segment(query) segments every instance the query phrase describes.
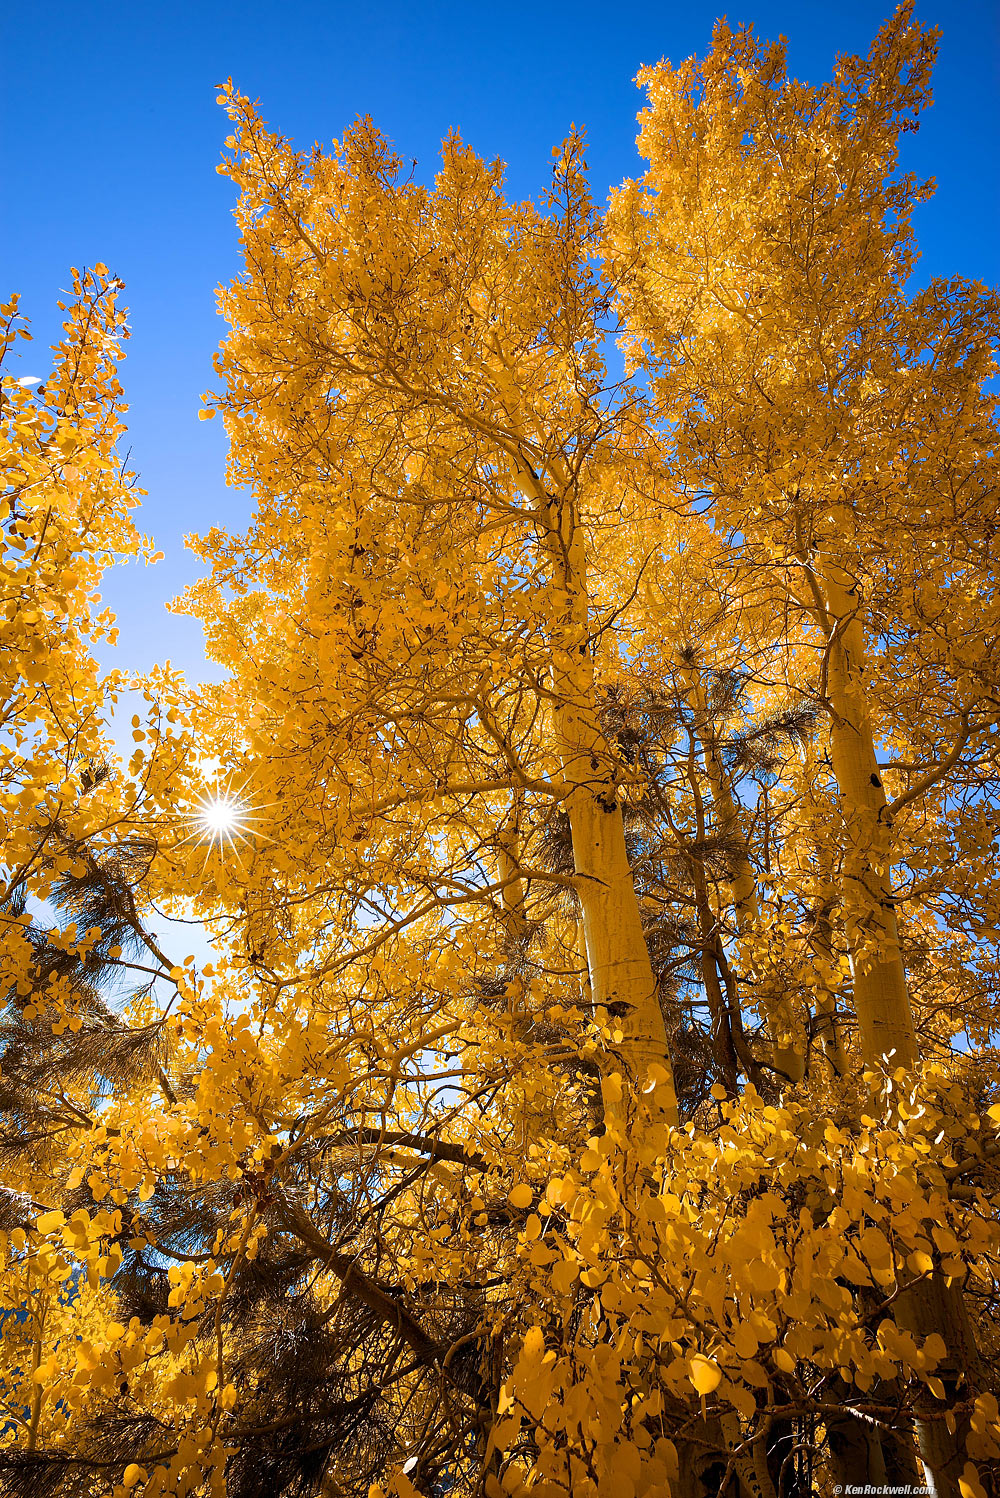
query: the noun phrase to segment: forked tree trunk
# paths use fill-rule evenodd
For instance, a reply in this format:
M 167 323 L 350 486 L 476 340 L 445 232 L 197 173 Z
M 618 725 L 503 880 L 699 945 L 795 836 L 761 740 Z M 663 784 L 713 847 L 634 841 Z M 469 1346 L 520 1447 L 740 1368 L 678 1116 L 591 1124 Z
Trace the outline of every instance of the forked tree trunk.
M 664 1078 L 651 1095 L 654 1114 L 666 1125 L 677 1124 L 677 1106 L 665 1026 L 642 924 L 639 905 L 626 848 L 623 820 L 614 775 L 616 760 L 600 727 L 596 703 L 583 532 L 571 502 L 548 505 L 542 537 L 550 565 L 555 629 L 551 665 L 554 717 L 563 777 L 569 788 L 565 804 L 570 824 L 575 871 L 593 1004 L 606 1009 L 623 1037 L 612 1048 L 624 1071 L 622 1095 L 607 1073 L 602 1084 L 607 1125 L 629 1132 L 635 1115 L 636 1088 L 643 1085 L 651 1066 Z
M 880 1487 L 887 1484 L 887 1471 L 882 1442 L 876 1425 L 861 1418 L 848 1408 L 842 1416 L 828 1416 L 825 1421 L 830 1460 L 831 1477 L 835 1480 L 835 1492 L 850 1491 L 853 1486 L 863 1489 L 867 1482 Z M 830 1391 L 831 1397 L 848 1403 L 854 1390 L 840 1380 Z
M 917 1044 L 891 889 L 892 831 L 887 801 L 878 768 L 866 694 L 866 659 L 863 624 L 856 585 L 842 566 L 828 558 L 823 574 L 829 628 L 826 693 L 831 709 L 831 759 L 840 794 L 847 838 L 844 878 L 844 910 L 853 975 L 856 1012 L 865 1064 L 876 1070 L 917 1064 Z

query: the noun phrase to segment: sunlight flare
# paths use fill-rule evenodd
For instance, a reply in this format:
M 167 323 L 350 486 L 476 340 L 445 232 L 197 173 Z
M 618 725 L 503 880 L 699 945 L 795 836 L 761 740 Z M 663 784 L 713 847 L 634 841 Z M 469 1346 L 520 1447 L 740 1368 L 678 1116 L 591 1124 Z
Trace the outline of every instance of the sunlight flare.
M 205 865 L 214 852 L 226 857 L 233 854 L 237 863 L 242 866 L 239 849 L 240 843 L 249 846 L 251 839 L 264 836 L 254 825 L 260 810 L 244 795 L 242 786 L 237 789 L 228 786 L 224 788 L 213 787 L 194 803 L 188 815 L 191 830 L 183 842 L 192 842 L 205 849 Z
M 245 831 L 250 813 L 247 803 L 227 793 L 213 798 L 200 804 L 196 814 L 196 820 L 203 839 L 221 843 L 238 837 L 245 841 Z

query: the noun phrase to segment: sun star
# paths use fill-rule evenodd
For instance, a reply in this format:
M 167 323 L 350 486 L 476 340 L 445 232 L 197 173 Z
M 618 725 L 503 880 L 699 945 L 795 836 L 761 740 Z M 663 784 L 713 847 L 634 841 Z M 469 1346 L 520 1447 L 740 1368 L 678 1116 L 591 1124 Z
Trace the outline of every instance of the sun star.
M 202 840 L 217 843 L 232 842 L 237 838 L 244 840 L 250 814 L 248 804 L 236 796 L 226 793 L 215 796 L 199 805 L 195 817 Z
M 241 794 L 242 789 L 227 789 L 214 788 L 192 806 L 189 815 L 189 824 L 192 829 L 183 842 L 193 841 L 205 848 L 205 864 L 215 851 L 223 856 L 234 855 L 239 865 L 240 861 L 238 843 L 249 844 L 252 839 L 263 835 L 253 824 L 260 811 Z

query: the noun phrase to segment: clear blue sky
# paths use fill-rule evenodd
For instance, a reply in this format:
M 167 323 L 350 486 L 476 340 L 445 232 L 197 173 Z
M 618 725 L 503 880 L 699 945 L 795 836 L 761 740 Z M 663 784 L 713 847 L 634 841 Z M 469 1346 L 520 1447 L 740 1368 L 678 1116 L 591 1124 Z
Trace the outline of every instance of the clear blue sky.
M 154 571 L 129 568 L 105 590 L 123 624 L 118 664 L 139 669 L 167 656 L 197 677 L 203 667 L 198 627 L 163 612 L 163 603 L 194 575 L 195 560 L 183 550 L 183 534 L 217 523 L 240 526 L 246 499 L 225 489 L 222 423 L 198 423 L 199 395 L 212 381 L 210 358 L 224 331 L 214 311 L 214 287 L 237 267 L 230 185 L 215 173 L 227 124 L 215 103 L 216 85 L 231 74 L 241 90 L 260 100 L 267 120 L 304 146 L 339 134 L 358 114 L 368 113 L 425 175 L 432 172 L 439 139 L 455 126 L 480 153 L 505 159 L 514 195 L 536 194 L 547 180 L 551 150 L 573 120 L 587 129 L 596 194 L 640 169 L 633 142 L 640 97 L 631 80 L 642 63 L 704 52 L 724 0 L 469 4 L 289 0 L 285 3 L 145 0 L 30 3 L 7 0 L 0 38 L 4 61 L 0 260 L 0 293 L 18 290 L 44 344 L 55 334 L 54 302 L 71 266 L 104 261 L 126 281 L 133 333 L 123 374 L 129 400 L 133 461 L 149 494 L 140 519 L 167 555 Z M 920 279 L 951 272 L 997 281 L 998 11 L 992 0 L 919 0 L 918 16 L 944 29 L 933 107 L 906 147 L 906 166 L 939 181 L 938 197 L 919 211 Z M 890 3 L 742 0 L 727 7 L 730 23 L 751 21 L 764 36 L 788 35 L 792 72 L 813 82 L 828 76 L 837 50 L 864 51 Z M 43 351 L 29 352 L 22 373 L 45 373 Z

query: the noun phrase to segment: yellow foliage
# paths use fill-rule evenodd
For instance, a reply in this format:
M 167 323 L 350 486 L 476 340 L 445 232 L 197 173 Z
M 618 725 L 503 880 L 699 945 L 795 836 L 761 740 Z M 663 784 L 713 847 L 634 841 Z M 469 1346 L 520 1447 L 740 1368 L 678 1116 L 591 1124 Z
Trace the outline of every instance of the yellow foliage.
M 789 80 L 783 50 L 720 24 L 706 60 L 644 70 L 640 143 L 650 169 L 595 209 L 577 134 L 558 147 L 545 201 L 509 203 L 500 169 L 449 137 L 433 187 L 416 182 L 368 120 L 326 151 L 299 154 L 230 86 L 224 91 L 244 272 L 220 294 L 229 329 L 202 417 L 223 416 L 231 479 L 255 500 L 244 536 L 213 527 L 193 543 L 206 572 L 177 605 L 200 618 L 219 681 L 190 688 L 165 666 L 143 683 L 127 763 L 114 757 L 106 712 L 126 683 L 100 674 L 89 651 L 115 628 L 97 593 L 103 568 L 153 550 L 131 524 L 138 493 L 119 461 L 123 404 L 114 364 L 127 327 L 105 271 L 78 278 L 52 374 L 34 394 L 4 379 L 0 812 L 3 817 L 0 1274 L 6 1310 L 0 1377 L 0 1463 L 16 1482 L 44 1465 L 57 1491 L 225 1498 L 260 1492 L 511 1498 L 704 1498 L 722 1470 L 746 1498 L 795 1490 L 821 1497 L 890 1468 L 918 1482 L 918 1458 L 947 1498 L 983 1498 L 1000 1449 L 998 986 L 998 680 L 996 298 L 959 278 L 912 291 L 912 209 L 924 193 L 898 168 L 899 136 L 927 101 L 934 42 L 905 7 L 825 86 Z M 153 934 L 160 911 L 205 923 L 216 953 L 202 970 Z

